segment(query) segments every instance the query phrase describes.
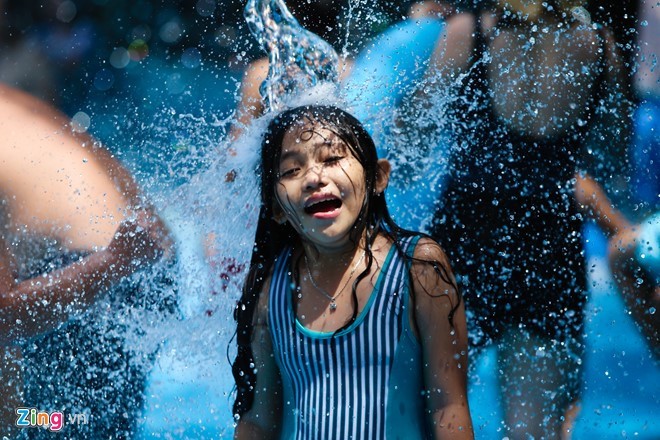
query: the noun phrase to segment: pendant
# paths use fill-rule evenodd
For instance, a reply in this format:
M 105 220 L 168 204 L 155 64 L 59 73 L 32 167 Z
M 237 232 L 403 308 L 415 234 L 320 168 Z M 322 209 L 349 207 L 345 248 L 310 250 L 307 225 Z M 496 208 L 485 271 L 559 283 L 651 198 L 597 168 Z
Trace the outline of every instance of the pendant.
M 333 301 L 331 302 L 329 307 L 330 311 L 335 311 L 337 308 L 337 304 Z

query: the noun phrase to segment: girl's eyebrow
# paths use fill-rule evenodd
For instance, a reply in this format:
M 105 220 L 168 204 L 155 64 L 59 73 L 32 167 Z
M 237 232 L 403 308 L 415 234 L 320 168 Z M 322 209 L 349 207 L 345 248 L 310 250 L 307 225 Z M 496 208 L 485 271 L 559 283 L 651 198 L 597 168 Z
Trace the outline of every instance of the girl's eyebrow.
M 315 152 L 323 148 L 334 149 L 341 148 L 341 144 L 331 138 L 323 138 L 323 136 L 320 140 L 314 141 L 309 141 L 311 145 Z M 280 158 L 280 162 L 281 162 L 290 158 L 296 158 L 301 157 L 305 154 L 302 151 L 295 149 L 291 150 L 287 150 L 281 154 Z
M 280 162 L 282 162 L 290 158 L 296 158 L 301 156 L 301 153 L 298 151 L 287 150 L 286 152 L 282 153 L 282 155 L 280 157 Z

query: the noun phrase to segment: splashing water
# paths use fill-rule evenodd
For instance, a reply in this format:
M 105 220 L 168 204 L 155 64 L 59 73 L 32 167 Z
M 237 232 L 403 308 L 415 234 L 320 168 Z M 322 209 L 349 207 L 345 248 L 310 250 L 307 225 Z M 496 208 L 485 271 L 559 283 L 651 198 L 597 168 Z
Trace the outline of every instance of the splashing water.
M 150 315 L 149 319 L 135 315 L 134 347 L 137 351 L 154 350 L 163 340 L 167 341 L 158 354 L 156 372 L 152 377 L 148 391 L 152 398 L 142 419 L 152 431 L 165 430 L 155 421 L 167 419 L 176 408 L 168 407 L 167 396 L 178 396 L 177 385 L 167 385 L 168 381 L 182 382 L 211 383 L 217 392 L 195 397 L 191 407 L 207 405 L 213 408 L 214 423 L 223 427 L 221 433 L 231 433 L 232 423 L 230 410 L 233 379 L 226 358 L 234 359 L 234 347 L 230 342 L 235 324 L 231 318 L 249 262 L 259 207 L 259 185 L 255 173 L 263 132 L 273 114 L 287 106 L 325 103 L 345 107 L 344 98 L 352 99 L 352 94 L 338 89 L 338 56 L 329 44 L 301 27 L 281 0 L 255 1 L 250 0 L 245 9 L 246 19 L 260 44 L 268 53 L 270 64 L 268 78 L 261 86 L 261 92 L 270 112 L 248 125 L 240 138 L 234 141 L 227 140 L 194 160 L 208 164 L 205 169 L 189 177 L 189 181 L 172 191 L 158 196 L 160 209 L 175 234 L 179 257 L 175 275 L 182 321 Z M 160 123 L 167 127 L 184 125 L 183 130 L 199 134 L 209 132 L 211 127 L 202 119 L 188 118 L 184 121 L 171 114 L 171 118 Z M 226 133 L 232 120 L 218 122 Z M 184 169 L 190 160 L 184 160 L 183 166 L 171 165 L 172 169 Z M 402 69 L 403 74 L 411 74 L 410 70 Z
M 157 192 L 154 198 L 175 239 L 178 257 L 176 265 L 170 272 L 176 283 L 178 319 L 153 313 L 147 315 L 137 308 L 130 319 L 134 327 L 128 336 L 130 347 L 139 352 L 153 352 L 160 347 L 155 360 L 156 364 L 147 389 L 148 400 L 145 413 L 141 418 L 145 433 L 159 432 L 168 433 L 175 426 L 185 427 L 185 438 L 206 438 L 229 437 L 232 431 L 231 406 L 232 377 L 228 360 L 234 357 L 231 339 L 235 326 L 232 316 L 250 258 L 259 206 L 259 186 L 254 172 L 265 122 L 257 119 L 234 144 L 227 139 L 215 147 L 193 153 L 204 169 L 188 170 L 185 183 L 169 191 Z M 212 139 L 214 129 L 205 120 L 185 119 L 162 121 L 171 127 L 176 124 Z M 219 122 L 227 131 L 232 120 Z M 193 159 L 181 158 L 186 163 Z
M 216 338 L 221 333 L 226 347 L 229 343 L 227 336 L 234 325 L 230 318 L 249 264 L 260 201 L 258 178 L 255 174 L 263 133 L 274 114 L 285 107 L 316 103 L 338 103 L 338 57 L 333 48 L 321 38 L 301 27 L 281 0 L 249 0 L 245 9 L 245 18 L 260 45 L 267 50 L 269 58 L 269 71 L 267 80 L 261 85 L 261 92 L 270 112 L 260 118 L 253 120 L 237 140 L 226 139 L 206 157 L 197 160 L 210 163 L 205 170 L 191 176 L 190 181 L 168 194 L 160 195 L 161 207 L 175 235 L 180 257 L 179 262 L 178 288 L 186 295 L 180 295 L 179 308 L 186 319 L 185 330 L 166 321 L 153 327 L 154 340 L 162 339 L 164 333 L 175 342 L 196 332 L 195 340 L 208 340 L 199 333 Z M 205 121 L 191 118 L 194 132 L 209 130 Z M 227 133 L 233 120 L 219 121 Z M 181 208 L 181 201 L 185 201 L 185 213 Z M 216 321 L 216 317 L 228 317 L 220 322 Z M 218 324 L 209 326 L 209 318 Z
M 301 27 L 282 0 L 249 0 L 245 9 L 245 17 L 251 31 L 269 55 L 269 70 L 267 79 L 261 84 L 260 91 L 266 105 L 271 111 L 279 111 L 285 107 L 307 104 L 333 104 L 346 109 L 364 123 L 375 139 L 380 157 L 387 157 L 393 164 L 394 173 L 388 191 L 388 203 L 395 219 L 406 228 L 428 230 L 434 213 L 439 189 L 447 170 L 444 150 L 449 140 L 443 135 L 443 114 L 439 112 L 427 118 L 437 132 L 411 142 L 409 138 L 403 143 L 394 118 L 394 107 L 417 83 L 426 67 L 435 40 L 445 25 L 441 21 L 430 19 L 393 28 L 378 40 L 378 47 L 371 45 L 357 61 L 353 71 L 339 91 L 338 84 L 338 57 L 335 51 L 326 41 Z M 355 5 L 349 1 L 348 32 Z M 345 57 L 349 38 L 347 34 L 344 50 Z
M 410 55 L 405 65 L 399 63 L 389 85 L 381 79 L 369 79 L 364 76 L 370 66 L 380 64 L 386 55 L 378 54 L 357 63 L 353 76 L 340 91 L 337 76 L 338 56 L 331 46 L 319 37 L 301 27 L 281 0 L 250 1 L 245 8 L 246 19 L 260 44 L 268 51 L 270 64 L 268 78 L 261 86 L 263 97 L 270 105 L 271 112 L 253 121 L 239 139 L 226 141 L 194 160 L 210 163 L 203 171 L 190 174 L 189 181 L 169 193 L 159 195 L 161 209 L 175 234 L 179 256 L 177 275 L 179 295 L 179 307 L 185 319 L 181 324 L 155 320 L 144 335 L 144 320 L 138 320 L 141 331 L 135 346 L 144 346 L 145 339 L 151 339 L 154 345 L 165 339 L 180 352 L 175 357 L 200 356 L 196 348 L 185 347 L 191 341 L 216 341 L 214 345 L 222 351 L 228 344 L 234 325 L 230 318 L 249 264 L 259 205 L 258 179 L 255 174 L 263 133 L 273 114 L 287 106 L 311 104 L 331 104 L 346 108 L 362 117 L 367 109 L 375 109 L 370 121 L 379 117 L 391 123 L 392 102 L 385 104 L 378 97 L 393 94 L 401 96 L 410 89 L 415 78 L 423 72 L 424 61 L 430 54 L 430 43 L 442 29 L 441 23 L 426 23 L 416 32 L 417 24 L 396 29 L 396 44 L 387 45 L 388 52 Z M 382 138 L 379 147 L 381 155 L 390 155 L 402 169 L 407 163 L 408 173 L 394 176 L 390 192 L 397 194 L 391 202 L 401 204 L 401 212 L 415 212 L 411 205 L 422 205 L 420 198 L 429 199 L 430 175 L 443 171 L 432 148 L 421 148 L 424 138 L 403 147 L 395 144 L 391 152 L 387 146 L 395 136 L 394 132 Z M 209 132 L 208 121 L 188 117 L 185 123 L 173 116 L 160 124 L 168 127 L 184 125 L 183 130 L 199 133 Z M 402 39 L 428 32 L 427 42 L 402 45 Z M 227 133 L 233 120 L 216 121 Z M 411 181 L 423 175 L 428 178 L 417 185 Z M 170 166 L 181 170 L 190 159 L 184 159 L 184 164 Z M 405 155 L 397 159 L 395 152 L 404 149 Z M 420 214 L 411 221 L 420 222 Z
M 235 355 L 231 339 L 235 326 L 232 315 L 250 261 L 260 200 L 258 179 L 255 172 L 264 131 L 274 113 L 288 105 L 302 105 L 306 103 L 337 103 L 337 54 L 327 42 L 302 28 L 280 0 L 270 1 L 249 1 L 245 10 L 246 19 L 257 40 L 268 52 L 270 64 L 268 80 L 262 84 L 261 92 L 270 112 L 250 123 L 238 140 L 224 139 L 219 146 L 181 158 L 182 163 L 167 164 L 176 175 L 184 169 L 183 184 L 170 191 L 156 190 L 155 199 L 175 238 L 178 257 L 176 267 L 171 269 L 178 301 L 179 319 L 135 309 L 126 320 L 132 325 L 127 334 L 127 342 L 137 353 L 153 353 L 160 347 L 156 355 L 156 367 L 147 388 L 150 399 L 141 420 L 146 432 L 168 432 L 167 419 L 187 420 L 185 414 L 176 414 L 181 403 L 197 412 L 196 418 L 207 423 L 187 425 L 185 433 L 191 436 L 230 436 L 233 429 L 230 407 L 233 381 L 228 363 Z M 172 131 L 195 132 L 195 142 L 213 143 L 213 130 L 228 133 L 234 119 L 221 120 L 211 124 L 202 118 L 168 113 L 160 124 Z M 210 387 L 204 394 L 190 395 L 183 401 L 180 395 L 189 393 L 191 388 Z M 190 169 L 190 161 L 202 164 L 203 170 Z M 304 97 L 297 94 L 306 90 Z M 210 424 L 216 428 L 203 427 Z
M 334 84 L 338 83 L 338 56 L 331 45 L 316 35 L 302 28 L 287 8 L 283 0 L 249 0 L 245 9 L 245 18 L 251 31 L 263 48 L 268 52 L 269 62 L 268 78 L 259 88 L 267 108 L 271 110 L 281 110 L 287 99 L 324 82 Z

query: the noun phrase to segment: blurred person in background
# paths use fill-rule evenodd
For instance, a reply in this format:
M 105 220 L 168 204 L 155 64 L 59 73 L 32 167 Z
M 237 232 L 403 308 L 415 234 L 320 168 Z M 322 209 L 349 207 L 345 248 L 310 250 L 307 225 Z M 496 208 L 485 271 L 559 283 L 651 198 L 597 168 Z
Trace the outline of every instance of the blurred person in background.
M 625 71 L 612 34 L 606 27 L 595 27 L 579 1 L 500 1 L 482 12 L 457 14 L 448 20 L 444 35 L 438 40 L 425 83 L 416 98 L 416 104 L 434 105 L 434 97 L 453 89 L 459 97 L 438 111 L 446 111 L 457 144 L 451 150 L 449 184 L 443 195 L 432 235 L 448 250 L 464 292 L 473 346 L 496 345 L 500 388 L 504 406 L 506 434 L 509 438 L 559 438 L 569 435 L 580 394 L 582 369 L 584 306 L 586 302 L 585 270 L 581 236 L 584 215 L 592 215 L 609 237 L 632 226 L 608 201 L 600 182 L 607 183 L 611 193 L 617 193 L 626 171 L 625 149 L 628 141 L 629 94 L 625 87 Z
M 36 98 L 5 86 L 0 86 L 0 111 L 3 136 L 0 152 L 0 378 L 0 418 L 4 435 L 16 422 L 16 407 L 35 408 L 40 411 L 62 411 L 66 414 L 86 414 L 88 425 L 65 425 L 65 432 L 75 438 L 110 437 L 123 438 L 130 437 L 143 402 L 143 387 L 147 369 L 142 354 L 134 353 L 124 345 L 123 329 L 129 316 L 123 314 L 127 308 L 144 300 L 141 287 L 127 279 L 134 273 L 151 265 L 170 247 L 166 229 L 141 195 L 136 184 L 120 163 L 84 133 L 76 133 L 68 118 Z M 31 438 L 52 435 L 48 430 L 28 429 L 17 433 Z
M 637 66 L 633 80 L 634 89 L 641 101 L 634 112 L 633 135 L 630 152 L 633 201 L 636 224 L 634 228 L 623 231 L 610 239 L 609 250 L 610 267 L 627 306 L 640 328 L 656 357 L 660 356 L 660 176 L 658 172 L 660 161 L 660 72 L 657 67 L 660 50 L 660 7 L 653 2 L 643 1 L 640 6 L 639 17 Z

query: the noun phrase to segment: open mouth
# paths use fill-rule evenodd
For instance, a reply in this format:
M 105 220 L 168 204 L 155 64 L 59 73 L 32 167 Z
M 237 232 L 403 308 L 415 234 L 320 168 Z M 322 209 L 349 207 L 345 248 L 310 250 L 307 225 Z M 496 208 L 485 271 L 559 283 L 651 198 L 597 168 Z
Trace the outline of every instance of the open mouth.
M 336 198 L 332 198 L 328 199 L 322 200 L 312 203 L 304 208 L 305 213 L 310 215 L 319 214 L 323 214 L 332 212 L 338 209 L 342 206 L 341 200 Z

